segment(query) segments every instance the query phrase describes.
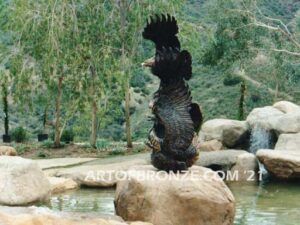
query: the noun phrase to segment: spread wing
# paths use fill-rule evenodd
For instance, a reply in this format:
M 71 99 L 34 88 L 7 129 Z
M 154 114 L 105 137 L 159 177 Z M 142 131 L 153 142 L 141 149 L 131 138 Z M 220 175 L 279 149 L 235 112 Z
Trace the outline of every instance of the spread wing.
M 150 40 L 154 42 L 156 46 L 156 50 L 162 50 L 163 47 L 167 48 L 170 47 L 180 49 L 180 43 L 177 37 L 178 29 L 177 23 L 175 18 L 173 17 L 168 14 L 166 15 L 160 15 L 162 16 L 157 15 L 154 17 L 150 17 L 150 21 L 147 21 L 147 24 L 142 34 L 144 39 Z
M 192 122 L 193 120 L 195 132 L 197 132 L 198 133 L 201 127 L 202 121 L 203 123 L 203 118 L 199 105 L 196 103 L 192 103 L 190 106 L 190 111 L 189 111 L 191 116 Z
M 163 125 L 165 129 L 165 134 L 163 142 L 163 149 L 178 150 L 185 151 L 190 145 L 194 135 L 194 125 L 189 111 L 189 107 L 191 103 L 191 96 L 187 86 L 182 79 L 182 81 L 179 81 L 173 85 L 170 85 L 160 91 L 158 100 L 154 105 L 154 113 L 158 117 L 160 121 Z
M 182 80 L 183 77 L 186 81 L 190 79 L 192 75 L 192 59 L 190 54 L 188 51 L 184 50 L 180 52 L 178 49 L 169 47 L 170 48 L 167 48 L 163 47 L 162 50 L 157 51 L 155 57 L 155 62 L 153 67 L 152 68 L 152 72 L 153 74 L 158 76 L 161 80 L 165 81 L 176 80 Z

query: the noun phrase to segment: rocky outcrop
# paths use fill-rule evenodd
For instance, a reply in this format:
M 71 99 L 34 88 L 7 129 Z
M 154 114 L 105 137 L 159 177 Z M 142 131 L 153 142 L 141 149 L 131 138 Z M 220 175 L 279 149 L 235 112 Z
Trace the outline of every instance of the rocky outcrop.
M 239 121 L 226 119 L 214 119 L 212 120 L 206 121 L 202 126 L 202 128 L 200 134 L 200 141 L 206 141 L 215 140 L 213 139 L 220 141 L 225 146 L 229 148 L 232 148 L 237 146 L 248 138 L 249 134 L 249 130 L 247 122 L 243 121 Z
M 60 167 L 68 167 L 77 165 L 89 162 L 96 160 L 96 158 L 55 158 L 51 159 L 39 159 L 34 161 L 37 162 L 40 168 L 44 170 L 45 169 L 55 168 Z
M 274 176 L 281 179 L 291 179 L 300 178 L 300 152 L 293 151 L 279 150 L 260 150 L 256 153 L 257 157 L 260 161 L 265 167 L 268 171 L 270 173 Z
M 223 181 L 219 178 L 217 174 L 209 169 L 197 166 L 194 166 L 186 173 L 176 175 L 160 171 L 158 172 L 153 166 L 140 166 L 128 171 L 126 178 L 118 183 L 115 198 L 116 213 L 124 219 L 130 221 L 134 220 L 147 221 L 157 225 L 216 225 L 229 225 L 233 223 L 235 208 L 235 201 L 233 195 Z
M 80 185 L 88 186 L 93 187 L 114 187 L 118 180 L 118 176 L 122 173 L 127 171 L 131 167 L 137 165 L 145 165 L 149 164 L 149 161 L 142 159 L 135 159 L 116 163 L 107 164 L 91 165 L 85 165 L 68 168 L 63 168 L 55 170 L 51 172 L 47 172 L 48 177 L 49 176 L 62 177 L 66 178 L 70 178 L 76 182 Z
M 55 194 L 78 188 L 79 186 L 76 182 L 69 178 L 53 177 L 48 177 L 48 179 L 51 185 L 51 193 L 54 194 Z
M 280 101 L 276 103 L 272 106 L 275 108 L 279 110 L 284 113 L 300 113 L 300 106 L 297 105 L 291 102 L 287 101 Z
M 198 150 L 202 152 L 203 151 L 217 151 L 225 149 L 225 148 L 222 143 L 222 142 L 219 141 L 215 139 L 211 140 L 197 143 L 196 147 L 197 149 Z
M 258 178 L 253 174 L 258 170 L 258 164 L 255 155 L 254 155 L 243 150 L 225 150 L 227 151 L 209 152 L 201 152 L 199 159 L 196 163 L 197 165 L 213 169 L 215 171 L 222 171 L 221 176 L 226 176 L 222 178 L 232 181 L 254 181 Z
M 257 127 L 255 126 L 263 128 L 267 130 L 274 130 L 275 123 L 276 123 L 278 119 L 282 117 L 284 114 L 284 113 L 277 109 L 271 106 L 265 106 L 267 107 L 257 108 L 253 109 L 248 116 L 246 120 L 252 128 Z
M 16 156 L 17 154 L 17 150 L 16 152 L 15 148 L 8 146 L 0 146 L 0 157 L 1 155 L 12 156 Z
M 282 134 L 280 135 L 275 147 L 275 150 L 260 150 L 256 153 L 257 157 L 267 170 L 270 173 L 275 177 L 282 179 L 291 179 L 300 178 L 300 132 L 295 134 Z
M 101 216 L 97 216 L 94 214 L 83 213 L 85 214 L 77 213 L 68 213 L 54 212 L 46 208 L 30 207 L 31 208 L 15 207 L 0 207 L 0 224 L 3 225 L 152 225 L 151 223 L 137 222 L 125 222 L 120 218 L 116 216 L 107 216 L 105 215 Z
M 297 134 L 281 134 L 279 137 L 277 142 L 275 146 L 275 150 L 292 151 L 296 151 L 300 153 L 300 133 L 295 133 Z
M 258 127 L 265 128 L 263 129 L 275 131 L 280 134 L 283 133 L 296 133 L 300 132 L 300 112 L 296 109 L 300 107 L 290 102 L 279 102 L 274 104 L 274 107 L 268 106 L 261 108 L 256 108 L 251 111 L 246 120 L 249 124 L 251 128 Z
M 2 156 L 0 159 L 0 204 L 7 205 L 23 205 L 32 203 L 37 201 L 41 201 L 47 199 L 50 193 L 50 184 L 48 180 L 42 171 L 34 161 L 28 159 L 24 159 L 20 157 Z

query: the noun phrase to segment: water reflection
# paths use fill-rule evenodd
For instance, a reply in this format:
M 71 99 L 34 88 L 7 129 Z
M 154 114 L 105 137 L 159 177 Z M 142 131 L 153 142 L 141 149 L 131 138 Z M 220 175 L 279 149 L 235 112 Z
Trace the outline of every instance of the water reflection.
M 236 200 L 236 215 L 234 225 L 296 225 L 300 224 L 300 217 L 299 213 L 300 207 L 300 183 L 290 183 L 270 181 L 263 181 L 258 184 L 249 182 L 241 183 L 237 182 L 228 184 L 234 195 Z M 114 206 L 113 202 L 114 198 L 114 189 L 81 189 L 53 196 L 47 206 L 54 210 L 69 212 L 94 212 L 104 214 L 114 214 Z
M 54 210 L 62 211 L 67 212 L 100 212 L 106 214 L 114 214 L 114 206 L 113 202 L 114 198 L 114 193 L 115 193 L 114 189 L 98 189 L 84 188 L 77 190 L 68 192 L 52 196 L 50 200 L 46 205 L 48 207 Z
M 299 214 L 300 206 L 300 183 L 293 183 L 277 182 L 271 181 L 273 182 L 262 182 L 258 185 L 255 183 L 246 183 L 242 184 L 236 183 L 232 183 L 228 184 L 234 195 L 236 200 L 236 216 L 234 225 L 257 225 L 255 224 L 263 225 L 294 225 L 299 224 L 300 218 Z

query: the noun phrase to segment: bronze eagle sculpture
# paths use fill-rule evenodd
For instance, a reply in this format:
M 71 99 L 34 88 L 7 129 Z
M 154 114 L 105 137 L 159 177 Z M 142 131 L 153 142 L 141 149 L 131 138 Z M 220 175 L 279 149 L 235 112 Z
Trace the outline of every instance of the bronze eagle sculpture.
M 152 103 L 150 106 L 152 110 L 154 124 L 149 132 L 147 145 L 152 149 L 151 159 L 152 165 L 161 170 L 178 172 L 186 170 L 193 165 L 198 158 L 198 152 L 192 143 L 194 136 L 199 130 L 202 123 L 202 114 L 199 105 L 193 102 L 187 81 L 192 77 L 192 59 L 189 52 L 181 49 L 180 43 L 177 36 L 178 28 L 175 18 L 169 15 L 157 15 L 151 18 L 147 23 L 142 34 L 144 39 L 151 40 L 155 45 L 156 51 L 154 57 L 145 61 L 143 65 L 151 68 L 151 72 L 160 79 L 160 84 L 158 89 L 154 94 Z

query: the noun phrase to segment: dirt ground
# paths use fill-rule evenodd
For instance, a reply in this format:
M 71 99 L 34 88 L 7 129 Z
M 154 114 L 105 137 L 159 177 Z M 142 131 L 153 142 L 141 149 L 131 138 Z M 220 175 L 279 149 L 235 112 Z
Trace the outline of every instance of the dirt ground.
M 17 151 L 19 156 L 26 158 L 36 159 L 39 158 L 57 158 L 72 157 L 101 158 L 105 158 L 109 157 L 116 156 L 130 155 L 140 153 L 147 152 L 150 150 L 141 142 L 137 143 L 133 143 L 133 148 L 129 149 L 127 148 L 125 143 L 121 142 L 110 143 L 109 145 L 105 147 L 100 149 L 96 149 L 92 148 L 87 144 L 78 143 L 66 144 L 59 148 L 54 148 L 38 142 L 30 142 L 26 143 L 12 143 L 8 145 L 14 147 Z

